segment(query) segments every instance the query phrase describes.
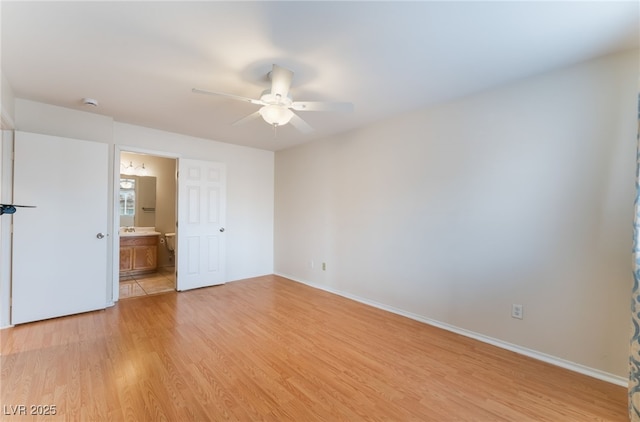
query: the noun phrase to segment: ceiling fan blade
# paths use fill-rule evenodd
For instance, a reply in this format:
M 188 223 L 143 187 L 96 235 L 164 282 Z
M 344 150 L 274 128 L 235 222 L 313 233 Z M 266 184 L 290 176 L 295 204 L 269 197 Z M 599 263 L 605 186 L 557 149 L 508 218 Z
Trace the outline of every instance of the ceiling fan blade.
M 315 130 L 301 118 L 297 115 L 294 113 L 290 121 L 288 122 L 290 123 L 298 130 L 303 133 L 309 133 Z
M 257 111 L 253 113 L 232 123 L 232 126 L 236 126 L 244 124 L 257 118 L 260 117 L 260 113 L 261 112 Z
M 274 64 L 271 73 L 271 78 L 272 82 L 271 93 L 273 95 L 279 95 L 283 98 L 287 98 L 292 81 L 293 75 L 292 71 Z
M 354 106 L 352 103 L 344 102 L 324 102 L 302 101 L 296 101 L 291 104 L 290 108 L 297 111 L 328 111 L 351 112 L 354 110 Z
M 193 87 L 192 92 L 194 93 L 210 95 L 215 96 L 221 96 L 241 101 L 247 102 L 258 105 L 264 105 L 262 101 L 260 100 L 243 97 L 231 94 L 209 91 L 201 90 Z

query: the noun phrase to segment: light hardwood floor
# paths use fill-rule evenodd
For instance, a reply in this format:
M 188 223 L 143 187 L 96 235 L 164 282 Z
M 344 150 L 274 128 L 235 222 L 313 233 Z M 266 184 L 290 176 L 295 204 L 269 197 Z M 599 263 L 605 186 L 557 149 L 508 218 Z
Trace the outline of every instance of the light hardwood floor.
M 378 420 L 401 421 L 627 421 L 625 389 L 389 313 L 276 276 L 267 276 L 181 293 L 173 292 L 119 302 L 116 306 L 102 311 L 28 324 L 1 331 L 0 392 L 3 413 L 19 405 L 55 405 L 57 415 L 41 420 L 114 421 L 222 421 L 341 421 Z M 2 415 L 3 420 L 29 421 L 29 417 Z

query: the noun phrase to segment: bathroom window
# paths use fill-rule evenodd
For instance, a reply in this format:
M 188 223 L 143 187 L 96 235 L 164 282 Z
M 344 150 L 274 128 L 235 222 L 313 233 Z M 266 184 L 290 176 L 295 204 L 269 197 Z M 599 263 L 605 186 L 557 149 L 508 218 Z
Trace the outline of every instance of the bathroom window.
M 135 188 L 136 180 L 132 178 L 120 178 L 120 184 L 119 199 L 120 215 L 134 216 L 135 212 Z

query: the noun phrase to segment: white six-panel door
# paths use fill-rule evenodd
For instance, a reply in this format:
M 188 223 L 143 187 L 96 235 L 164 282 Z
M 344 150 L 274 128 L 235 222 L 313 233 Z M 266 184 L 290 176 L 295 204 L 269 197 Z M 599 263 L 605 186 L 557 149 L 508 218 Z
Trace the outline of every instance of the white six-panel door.
M 221 284 L 226 281 L 225 225 L 226 195 L 226 169 L 223 163 L 186 159 L 179 159 L 178 186 L 178 228 L 176 253 L 177 259 L 177 290 L 181 291 L 191 289 Z
M 38 208 L 19 208 L 13 217 L 12 300 L 11 324 L 17 324 L 106 308 L 107 299 L 107 252 L 108 150 L 107 144 L 22 132 L 15 132 L 14 188 L 14 204 L 34 205 Z

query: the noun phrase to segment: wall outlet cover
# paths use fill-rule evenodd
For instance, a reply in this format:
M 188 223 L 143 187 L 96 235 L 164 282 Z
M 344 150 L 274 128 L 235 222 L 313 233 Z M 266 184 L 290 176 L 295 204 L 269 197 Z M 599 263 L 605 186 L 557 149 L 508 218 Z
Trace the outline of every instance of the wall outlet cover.
M 519 304 L 512 304 L 512 310 L 511 314 L 512 318 L 521 319 L 523 319 L 523 305 Z

